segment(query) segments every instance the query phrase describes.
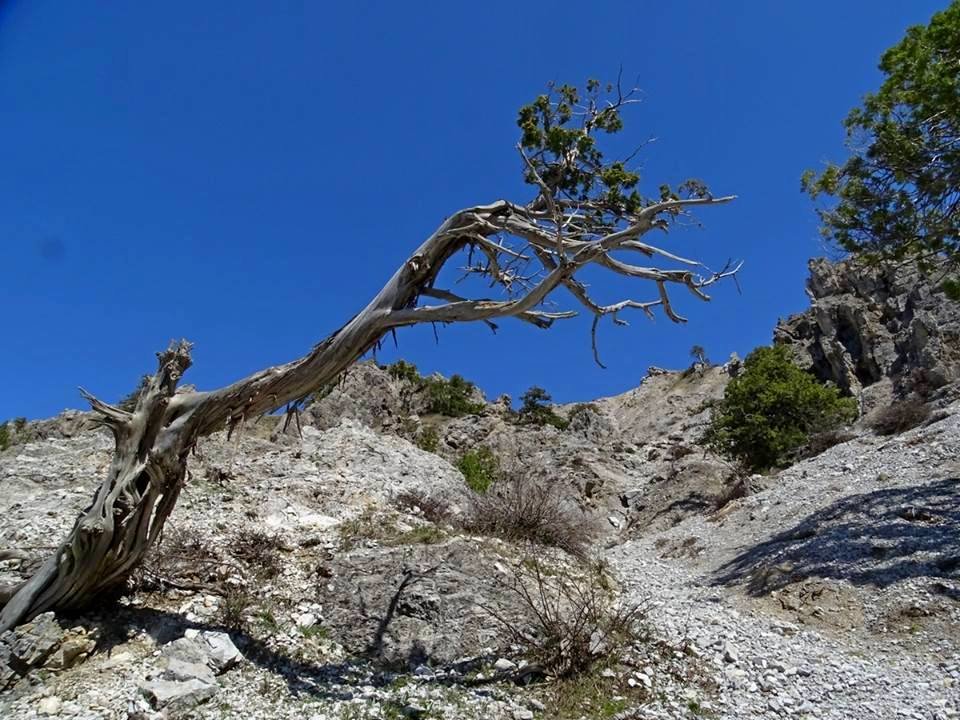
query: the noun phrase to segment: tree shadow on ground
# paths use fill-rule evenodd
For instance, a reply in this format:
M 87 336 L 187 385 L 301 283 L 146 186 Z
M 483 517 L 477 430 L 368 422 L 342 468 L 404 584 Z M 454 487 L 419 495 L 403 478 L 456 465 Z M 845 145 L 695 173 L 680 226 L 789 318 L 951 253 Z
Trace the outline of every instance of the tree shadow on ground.
M 757 597 L 809 578 L 845 580 L 855 585 L 869 585 L 882 588 L 904 579 L 921 577 L 960 579 L 960 479 L 949 478 L 927 484 L 878 490 L 844 498 L 812 514 L 793 527 L 744 551 L 716 571 L 713 578 L 714 585 L 745 584 L 749 593 Z
M 316 699 L 347 700 L 356 697 L 357 688 L 369 686 L 384 687 L 405 673 L 379 667 L 376 662 L 362 656 L 338 662 L 313 662 L 296 658 L 284 651 L 272 648 L 263 640 L 246 631 L 227 627 L 217 623 L 200 620 L 193 621 L 180 614 L 160 609 L 127 607 L 118 609 L 108 618 L 76 617 L 75 622 L 80 625 L 95 626 L 102 631 L 94 654 L 110 653 L 139 633 L 147 633 L 159 647 L 180 638 L 190 629 L 225 632 L 230 636 L 247 661 L 283 679 L 292 695 L 308 695 Z M 417 681 L 441 685 L 453 683 L 458 676 L 439 673 L 433 676 L 419 677 Z M 464 672 L 474 667 L 457 667 L 457 671 Z M 373 697 L 372 702 L 381 702 Z
M 140 633 L 148 634 L 159 647 L 184 636 L 188 629 L 224 632 L 228 634 L 249 662 L 282 678 L 292 695 L 308 695 L 318 699 L 348 700 L 355 696 L 358 687 L 388 685 L 415 665 L 426 664 L 432 659 L 416 643 L 400 668 L 397 663 L 383 664 L 379 655 L 384 634 L 395 616 L 398 603 L 406 590 L 423 575 L 407 572 L 377 622 L 377 630 L 368 647 L 351 659 L 333 663 L 313 662 L 297 658 L 284 651 L 271 648 L 267 642 L 246 629 L 238 629 L 215 622 L 189 619 L 181 614 L 151 607 L 113 606 L 107 614 L 80 614 L 70 618 L 75 624 L 97 629 L 99 635 L 95 654 L 109 653 Z M 418 677 L 418 681 L 444 685 L 465 680 L 458 674 L 476 669 L 491 658 L 479 657 L 453 666 L 437 669 L 458 671 L 448 675 L 442 672 L 432 676 Z

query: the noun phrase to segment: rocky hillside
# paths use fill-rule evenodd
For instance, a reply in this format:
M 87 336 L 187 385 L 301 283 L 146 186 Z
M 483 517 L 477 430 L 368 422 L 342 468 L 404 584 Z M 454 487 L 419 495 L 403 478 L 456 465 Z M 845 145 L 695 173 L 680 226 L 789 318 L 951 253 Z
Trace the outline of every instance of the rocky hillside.
M 938 378 L 928 395 L 938 409 L 923 425 L 898 435 L 876 436 L 865 423 L 827 451 L 730 491 L 731 466 L 699 445 L 710 409 L 740 364 L 650 372 L 639 387 L 617 396 L 553 409 L 556 420 L 530 423 L 503 398 L 490 402 L 471 389 L 457 418 L 436 411 L 438 379 L 362 362 L 313 400 L 297 419 L 266 418 L 232 439 L 213 435 L 198 448 L 183 495 L 155 553 L 118 596 L 76 617 L 44 615 L 0 639 L 0 718 L 507 718 L 960 718 L 960 405 L 955 398 L 953 308 L 942 308 L 934 289 L 901 279 L 816 264 L 811 285 L 813 308 L 777 328 L 777 341 L 790 342 L 820 375 L 862 395 L 869 407 L 896 393 L 920 393 L 918 369 Z M 0 554 L 0 585 L 27 575 L 89 501 L 111 457 L 111 441 L 79 412 L 13 429 L 13 444 L 0 454 Z M 457 465 L 484 448 L 498 461 L 498 479 L 485 495 L 472 492 Z M 590 670 L 557 680 L 579 657 Z

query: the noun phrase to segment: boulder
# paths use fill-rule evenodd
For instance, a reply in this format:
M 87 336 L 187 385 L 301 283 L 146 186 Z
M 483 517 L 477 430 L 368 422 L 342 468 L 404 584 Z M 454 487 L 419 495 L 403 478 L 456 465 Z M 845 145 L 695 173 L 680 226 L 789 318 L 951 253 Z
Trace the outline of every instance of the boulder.
M 184 681 L 175 681 L 158 679 L 144 682 L 141 686 L 141 690 L 154 708 L 181 711 L 188 710 L 212 698 L 217 692 L 217 686 L 198 679 L 191 679 Z
M 64 631 L 51 611 L 38 616 L 31 621 L 6 632 L 0 636 L 0 691 L 11 686 L 22 676 L 27 674 L 31 669 L 43 666 L 48 662 L 64 641 Z M 55 662 L 50 666 L 57 666 Z

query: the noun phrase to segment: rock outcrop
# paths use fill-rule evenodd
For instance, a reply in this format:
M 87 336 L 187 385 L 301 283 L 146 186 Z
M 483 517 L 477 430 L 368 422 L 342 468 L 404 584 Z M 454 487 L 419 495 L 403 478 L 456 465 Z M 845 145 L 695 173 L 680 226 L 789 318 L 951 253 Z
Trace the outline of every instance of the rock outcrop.
M 820 257 L 810 261 L 810 277 L 806 286 L 812 307 L 779 323 L 774 333 L 774 343 L 792 346 L 800 363 L 813 371 L 821 380 L 830 382 L 860 398 L 865 412 L 889 403 L 892 399 L 916 394 L 927 400 L 940 388 L 960 378 L 960 305 L 945 298 L 938 284 L 938 276 L 920 272 L 915 265 L 869 266 L 850 260 L 834 263 Z

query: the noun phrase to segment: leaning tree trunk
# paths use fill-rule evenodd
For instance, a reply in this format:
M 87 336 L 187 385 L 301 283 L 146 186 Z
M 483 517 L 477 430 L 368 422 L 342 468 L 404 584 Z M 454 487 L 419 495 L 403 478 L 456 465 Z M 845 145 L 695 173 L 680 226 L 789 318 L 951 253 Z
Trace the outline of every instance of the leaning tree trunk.
M 732 198 L 673 199 L 650 205 L 617 227 L 602 226 L 603 232 L 584 226 L 583 203 L 565 205 L 547 191 L 526 207 L 502 201 L 456 212 L 410 257 L 362 312 L 300 359 L 264 370 L 214 392 L 177 392 L 177 383 L 190 364 L 190 344 L 183 340 L 158 354 L 158 370 L 130 413 L 85 394 L 99 420 L 115 435 L 115 450 L 111 466 L 90 507 L 81 514 L 64 542 L 30 579 L 15 587 L 0 587 L 0 633 L 46 611 L 84 607 L 128 577 L 156 540 L 175 505 L 187 475 L 187 458 L 201 437 L 222 430 L 232 431 L 247 420 L 298 401 L 335 378 L 395 328 L 421 323 L 485 321 L 509 316 L 543 327 L 575 313 L 543 311 L 542 302 L 561 284 L 596 317 L 610 315 L 621 325 L 616 313 L 632 307 L 652 316 L 651 307 L 660 306 L 672 321 L 684 321 L 672 308 L 665 287 L 670 282 L 685 286 L 699 298 L 708 299 L 702 288 L 736 272 L 736 267 L 702 277 L 690 269 L 666 270 L 629 264 L 611 254 L 619 249 L 702 268 L 697 262 L 681 259 L 637 239 L 652 228 L 665 228 L 658 215 L 676 212 L 684 206 L 724 202 Z M 469 300 L 433 286 L 442 267 L 463 248 L 479 254 L 487 263 L 468 268 L 507 290 L 507 300 Z M 574 273 L 591 263 L 625 276 L 655 282 L 659 297 L 646 302 L 627 300 L 604 306 L 594 301 Z M 520 239 L 531 255 L 525 255 L 502 242 L 504 236 Z M 440 305 L 418 306 L 421 296 L 444 300 Z M 519 272 L 532 262 L 540 263 L 536 273 Z
M 463 243 L 458 234 L 449 232 L 458 223 L 455 215 L 398 272 L 362 313 L 297 361 L 262 371 L 228 387 L 211 393 L 176 392 L 177 383 L 191 363 L 189 342 L 181 341 L 158 354 L 159 367 L 131 413 L 98 400 L 84 391 L 100 423 L 112 430 L 116 443 L 111 466 L 90 507 L 81 514 L 66 540 L 29 580 L 15 588 L 1 588 L 0 633 L 49 609 L 64 610 L 81 607 L 123 581 L 141 561 L 159 535 L 176 502 L 186 477 L 188 456 L 200 437 L 224 428 L 230 431 L 247 420 L 302 398 L 333 379 L 381 339 L 387 330 L 399 324 L 390 319 L 392 309 L 406 307 L 416 301 L 416 292 L 453 252 Z

